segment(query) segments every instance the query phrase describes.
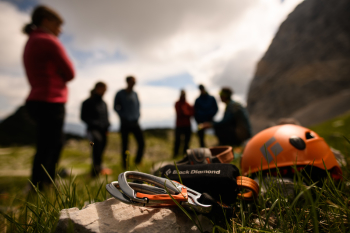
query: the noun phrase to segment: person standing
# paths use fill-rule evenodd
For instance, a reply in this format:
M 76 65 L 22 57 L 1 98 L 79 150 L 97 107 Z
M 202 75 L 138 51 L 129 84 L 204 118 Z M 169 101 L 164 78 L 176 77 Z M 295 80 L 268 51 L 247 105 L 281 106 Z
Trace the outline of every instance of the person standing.
M 126 162 L 128 146 L 128 141 L 129 133 L 133 133 L 138 145 L 137 155 L 135 159 L 135 163 L 136 165 L 141 163 L 142 158 L 145 144 L 143 134 L 138 122 L 140 115 L 140 105 L 137 93 L 132 89 L 136 83 L 136 79 L 132 76 L 128 76 L 126 79 L 127 85 L 126 89 L 123 89 L 117 92 L 114 102 L 114 109 L 119 116 L 120 120 L 120 129 L 122 140 L 122 163 L 125 170 L 127 165 Z
M 63 128 L 65 113 L 65 104 L 67 100 L 68 91 L 66 83 L 74 78 L 74 68 L 61 43 L 57 38 L 61 31 L 63 20 L 59 14 L 53 10 L 45 6 L 40 5 L 35 8 L 31 17 L 31 22 L 24 27 L 23 32 L 29 36 L 29 38 L 25 46 L 23 57 L 23 61 L 26 73 L 31 89 L 29 95 L 26 100 L 26 107 L 30 116 L 36 123 L 37 138 L 36 147 L 36 152 L 33 163 L 31 180 L 34 185 L 39 184 L 39 189 L 51 182 L 41 165 L 43 165 L 52 179 L 55 179 L 55 168 L 59 158 L 63 145 Z
M 205 122 L 211 122 L 218 111 L 218 106 L 216 101 L 214 97 L 208 94 L 208 93 L 203 85 L 199 85 L 200 95 L 196 100 L 194 106 L 194 117 L 198 125 Z M 205 133 L 205 129 L 203 127 L 202 129 L 198 129 L 197 133 L 201 147 L 205 147 L 204 137 Z
M 233 91 L 229 88 L 225 87 L 221 89 L 220 95 L 221 101 L 226 104 L 224 115 L 222 120 L 218 122 L 205 122 L 200 125 L 201 128 L 208 128 L 213 127 L 214 129 L 220 145 L 226 145 L 239 146 L 246 140 L 252 136 L 251 127 L 247 111 L 242 105 L 235 101 L 231 98 Z
M 174 148 L 173 158 L 175 158 L 178 154 L 181 141 L 181 137 L 184 137 L 183 144 L 183 154 L 186 154 L 186 150 L 189 148 L 189 144 L 192 132 L 190 119 L 193 115 L 193 108 L 190 104 L 186 102 L 186 94 L 184 90 L 181 90 L 180 97 L 180 99 L 175 103 L 176 117 L 175 139 Z
M 105 174 L 109 175 L 113 172 L 107 168 L 102 168 L 102 158 L 105 147 L 107 142 L 107 138 L 108 130 L 110 123 L 108 119 L 108 112 L 107 105 L 102 98 L 107 89 L 107 85 L 102 82 L 96 83 L 94 88 L 91 92 L 91 96 L 82 103 L 81 114 L 81 120 L 87 124 L 87 131 L 88 139 L 94 143 L 92 149 L 92 157 L 93 165 L 91 171 L 91 176 L 94 177 L 100 174 L 105 175 Z

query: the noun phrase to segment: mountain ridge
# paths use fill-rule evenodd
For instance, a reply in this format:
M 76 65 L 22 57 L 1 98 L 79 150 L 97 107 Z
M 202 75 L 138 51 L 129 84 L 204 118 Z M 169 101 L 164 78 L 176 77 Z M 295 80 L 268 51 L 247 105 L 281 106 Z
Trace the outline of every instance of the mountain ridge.
M 281 25 L 266 53 L 258 63 L 254 77 L 249 88 L 247 104 L 248 111 L 251 117 L 252 126 L 255 133 L 267 127 L 282 117 L 294 117 L 306 126 L 318 123 L 346 112 L 350 107 L 344 107 L 350 100 L 350 95 L 344 95 L 342 99 L 335 97 L 350 88 L 350 81 L 349 77 L 350 71 L 350 17 L 348 17 L 350 10 L 350 2 L 346 0 L 331 1 L 321 0 L 306 0 L 297 6 L 294 10 Z M 326 103 L 324 107 L 331 107 L 321 111 L 324 117 L 312 115 L 312 111 L 302 111 L 318 101 L 318 106 L 322 106 L 322 100 Z M 338 112 L 331 108 L 332 104 L 341 106 Z M 329 99 L 333 99 L 339 102 L 329 103 Z

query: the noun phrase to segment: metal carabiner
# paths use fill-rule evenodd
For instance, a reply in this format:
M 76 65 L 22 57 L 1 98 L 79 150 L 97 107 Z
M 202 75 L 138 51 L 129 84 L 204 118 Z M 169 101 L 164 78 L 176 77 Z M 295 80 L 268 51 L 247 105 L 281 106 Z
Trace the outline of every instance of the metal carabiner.
M 106 185 L 106 188 L 109 193 L 115 198 L 119 200 L 124 203 L 136 206 L 151 207 L 157 208 L 158 207 L 168 207 L 173 206 L 176 204 L 175 203 L 167 201 L 161 201 L 144 203 L 138 202 L 132 200 L 127 196 L 123 193 L 118 182 L 119 181 L 115 181 L 111 183 Z M 165 195 L 168 197 L 170 196 L 167 194 L 158 194 L 161 193 L 167 193 L 165 190 L 157 187 L 151 186 L 144 184 L 133 183 L 129 182 L 129 186 L 139 193 L 143 194 L 144 195 Z M 143 192 L 145 193 L 140 193 Z
M 139 206 L 147 206 L 158 207 L 165 206 L 161 204 L 157 205 L 153 203 L 144 203 L 136 202 L 132 200 L 127 196 L 119 190 L 120 188 L 118 181 L 114 181 L 109 184 L 106 185 L 106 190 L 115 198 L 119 200 L 124 203 Z M 142 193 L 155 195 L 164 194 L 168 195 L 165 190 L 157 187 L 151 186 L 144 184 L 133 183 L 129 183 L 129 186 L 138 192 L 142 192 Z
M 135 190 L 129 186 L 127 179 L 132 179 L 147 182 L 156 186 L 164 189 L 164 185 L 169 193 L 170 193 L 175 200 L 182 201 L 187 201 L 187 193 L 179 183 L 163 178 L 144 173 L 140 172 L 132 171 L 129 171 L 119 174 L 118 179 L 119 185 L 124 194 L 134 201 L 144 203 L 171 203 L 172 201 L 168 194 L 160 194 L 153 196 L 148 195 L 141 192 L 135 192 Z
M 134 202 L 127 196 L 118 190 L 120 189 L 116 188 L 119 187 L 118 182 L 113 182 L 109 184 L 106 184 L 106 190 L 115 198 L 124 203 L 129 204 L 140 204 L 141 206 L 141 203 Z
M 183 203 L 182 204 L 182 205 L 188 208 L 189 208 L 193 207 L 197 212 L 202 213 L 209 213 L 212 209 L 212 205 L 203 204 L 199 202 L 199 198 L 200 198 L 202 194 L 196 191 L 189 188 L 187 188 L 188 196 L 188 201 Z
M 186 207 L 193 207 L 197 211 L 201 213 L 208 213 L 212 210 L 212 205 L 201 204 L 198 200 L 201 196 L 201 193 L 200 193 L 172 180 L 167 179 L 140 172 L 129 171 L 120 174 L 118 178 L 120 187 L 124 194 L 129 197 L 132 201 L 136 202 L 153 204 L 164 204 L 175 205 L 172 198 L 179 202 L 182 205 Z M 128 185 L 134 183 L 128 183 L 126 179 L 133 179 L 138 180 L 145 181 L 163 189 L 164 184 L 171 196 L 163 194 L 152 195 L 146 194 L 142 192 L 138 192 Z

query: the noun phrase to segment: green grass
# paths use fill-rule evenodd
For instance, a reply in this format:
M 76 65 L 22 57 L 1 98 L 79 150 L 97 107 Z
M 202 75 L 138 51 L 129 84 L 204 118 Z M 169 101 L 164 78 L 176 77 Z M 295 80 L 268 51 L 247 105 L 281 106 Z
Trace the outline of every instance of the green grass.
M 313 130 L 326 140 L 326 141 L 329 145 L 330 146 L 339 150 L 344 154 L 347 155 L 347 158 L 350 158 L 350 149 L 349 144 L 345 138 L 343 137 L 345 137 L 350 140 L 350 112 L 349 112 L 345 114 L 327 121 L 317 125 L 309 127 Z
M 33 156 L 35 151 L 34 147 L 22 147 L 0 148 L 0 211 L 0 232 L 47 232 L 54 227 L 58 219 L 58 213 L 63 208 L 77 207 L 82 208 L 88 203 L 102 201 L 111 197 L 106 193 L 105 186 L 106 182 L 117 180 L 119 173 L 124 171 L 121 164 L 121 146 L 120 135 L 117 133 L 110 133 L 108 137 L 108 144 L 104 156 L 104 165 L 113 170 L 113 174 L 108 177 L 101 177 L 94 179 L 90 178 L 91 160 L 91 147 L 88 140 L 77 141 L 73 140 L 67 142 L 61 156 L 60 161 L 59 168 L 66 168 L 69 172 L 72 171 L 72 179 L 62 179 L 62 182 L 57 178 L 59 182 L 58 190 L 50 189 L 37 193 L 32 193 L 28 196 L 24 194 L 23 190 L 28 183 Z M 155 163 L 172 160 L 173 136 L 173 131 L 168 131 L 164 134 L 158 135 L 151 132 L 145 132 L 146 144 L 145 152 L 142 163 L 136 168 L 133 162 L 136 151 L 136 143 L 133 137 L 130 138 L 130 165 L 129 170 L 138 170 L 142 172 L 150 172 L 151 168 Z M 208 146 L 214 146 L 217 142 L 215 137 L 209 135 L 206 139 Z M 191 140 L 192 147 L 198 147 L 198 140 L 194 134 Z M 6 170 L 6 174 L 1 172 Z
M 280 187 L 272 184 L 269 188 L 265 196 L 261 196 L 254 202 L 245 202 L 238 199 L 234 207 L 235 211 L 233 217 L 224 224 L 219 224 L 215 226 L 216 232 L 331 232 L 347 232 L 350 228 L 349 227 L 350 214 L 348 193 L 350 188 L 344 184 L 349 180 L 336 184 L 331 180 L 326 181 L 321 187 L 314 185 L 307 187 L 302 185 L 302 176 L 296 176 L 296 183 L 295 198 L 287 198 L 282 195 L 283 191 Z M 8 232 L 49 232 L 53 230 L 58 219 L 60 209 L 75 207 L 81 208 L 90 203 L 102 201 L 109 197 L 104 187 L 109 177 L 102 177 L 96 180 L 88 180 L 83 182 L 77 178 L 71 177 L 64 180 L 58 179 L 60 185 L 44 191 L 31 194 L 26 199 L 20 195 L 16 196 L 8 196 L 7 202 L 9 207 L 5 210 L 1 210 L 3 215 L 4 223 L 1 230 Z M 188 211 L 187 215 L 195 221 L 192 212 Z
M 5 170 L 12 171 L 7 175 L 0 176 L 0 232 L 48 232 L 53 231 L 57 222 L 60 210 L 64 208 L 76 207 L 80 209 L 89 203 L 103 201 L 110 197 L 104 188 L 106 183 L 117 179 L 118 174 L 123 171 L 121 166 L 120 143 L 120 136 L 116 133 L 111 133 L 108 138 L 109 142 L 104 158 L 104 164 L 113 170 L 113 175 L 109 177 L 90 178 L 89 174 L 91 165 L 90 146 L 87 140 L 68 142 L 62 154 L 59 166 L 72 169 L 72 176 L 66 180 L 57 178 L 58 188 L 53 187 L 38 193 L 34 192 L 27 196 L 22 193 L 29 177 L 34 147 L 0 148 L 0 171 Z M 350 230 L 350 198 L 348 194 L 350 192 L 349 177 L 344 177 L 343 182 L 335 183 L 330 179 L 320 187 L 316 185 L 307 188 L 301 184 L 302 177 L 297 175 L 296 180 L 295 198 L 285 197 L 280 187 L 276 185 L 271 185 L 267 193 L 251 203 L 238 200 L 234 206 L 234 216 L 226 222 L 216 222 L 215 232 L 346 232 Z M 350 138 L 349 130 L 345 127 L 350 125 L 350 113 L 315 126 L 310 127 L 326 140 L 334 148 L 341 150 L 350 165 L 349 152 L 350 144 L 342 136 Z M 159 137 L 146 133 L 146 149 L 143 162 L 137 169 L 142 172 L 149 172 L 154 163 L 172 159 L 173 134 L 170 130 L 166 135 Z M 131 138 L 130 147 L 131 158 L 130 171 L 137 168 L 133 164 L 136 142 Z M 216 139 L 212 136 L 208 136 L 207 145 L 216 145 Z M 191 147 L 198 147 L 198 140 L 194 134 L 191 141 Z M 343 169 L 345 175 L 349 174 L 349 166 Z M 238 166 L 239 160 L 235 158 L 234 163 Z M 28 175 L 18 175 L 26 172 Z

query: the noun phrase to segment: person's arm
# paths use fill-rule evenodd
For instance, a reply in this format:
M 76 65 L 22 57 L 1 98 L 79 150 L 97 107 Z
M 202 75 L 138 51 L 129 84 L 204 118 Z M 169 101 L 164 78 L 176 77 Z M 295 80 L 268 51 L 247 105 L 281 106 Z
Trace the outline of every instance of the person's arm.
M 94 107 L 89 100 L 83 102 L 81 110 L 81 120 L 86 123 L 88 127 L 96 128 L 100 128 L 101 126 L 100 122 L 96 119 L 93 118 L 94 114 L 93 113 L 93 107 Z
M 108 111 L 108 107 L 106 103 L 104 101 L 105 109 L 106 123 L 106 131 L 108 131 L 109 126 L 110 128 L 109 116 Z
M 136 92 L 135 91 L 136 99 L 137 103 L 138 115 L 137 119 L 139 119 L 140 115 L 140 104 L 138 96 Z
M 198 114 L 199 116 L 198 111 L 198 100 L 197 98 L 194 104 L 193 111 L 193 112 L 196 123 L 197 122 L 199 121 Z
M 211 101 L 210 106 L 211 106 L 209 111 L 208 114 L 211 117 L 209 118 L 213 118 L 216 114 L 218 111 L 218 107 L 217 103 L 215 99 L 215 97 L 211 96 Z
M 118 114 L 121 118 L 122 112 L 122 105 L 121 96 L 121 92 L 118 92 L 115 97 L 114 104 L 114 109 Z
M 215 97 L 212 96 L 213 102 L 213 110 L 212 117 L 213 117 L 217 114 L 218 110 L 218 107 L 217 102 L 215 98 Z
M 249 115 L 247 109 L 241 106 L 241 111 L 240 111 L 242 115 L 243 120 L 249 134 L 249 137 L 253 136 L 252 135 L 252 130 L 249 118 Z
M 193 110 L 192 106 L 187 103 L 183 104 L 181 107 L 183 117 L 184 116 L 190 117 L 193 116 Z
M 91 126 L 92 122 L 91 115 L 91 106 L 89 104 L 88 100 L 82 103 L 81 111 L 81 115 L 80 116 L 81 120 L 87 124 L 89 126 Z
M 189 104 L 190 110 L 190 116 L 194 116 L 194 111 L 195 113 L 194 108 L 194 107 L 190 105 Z
M 175 108 L 177 117 L 181 117 L 182 115 L 182 110 L 180 105 L 179 102 L 176 102 L 175 104 Z
M 88 107 L 85 105 L 87 105 L 86 101 L 84 101 L 81 106 L 81 112 L 80 116 L 81 120 L 87 124 L 88 124 L 88 120 L 89 122 L 88 117 L 89 116 Z
M 73 65 L 60 41 L 56 38 L 53 38 L 49 43 L 49 49 L 51 53 L 53 60 L 59 74 L 66 82 L 71 80 L 73 79 L 75 74 Z

